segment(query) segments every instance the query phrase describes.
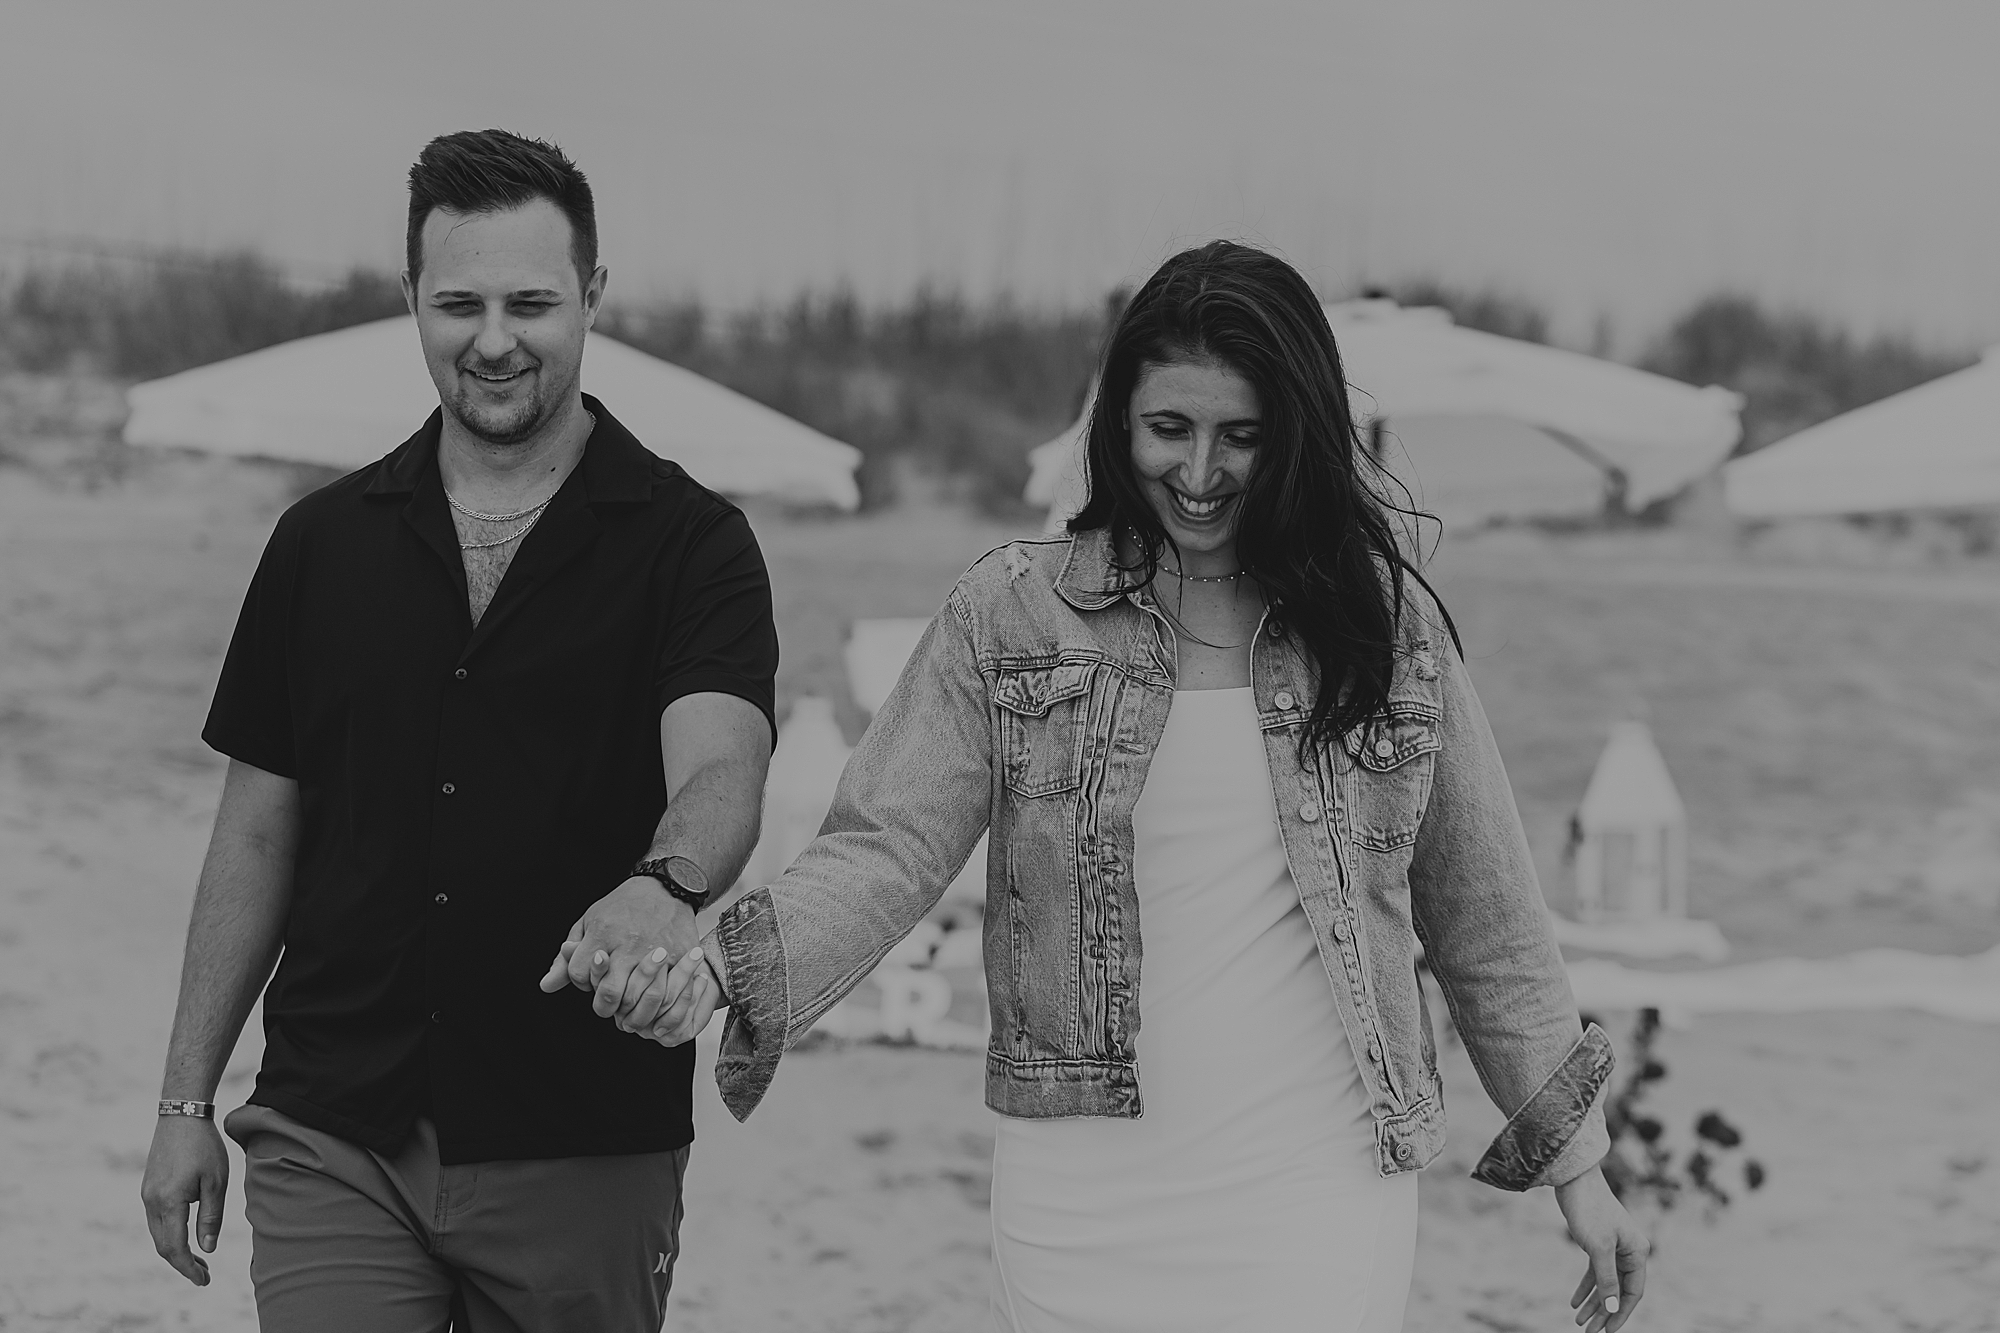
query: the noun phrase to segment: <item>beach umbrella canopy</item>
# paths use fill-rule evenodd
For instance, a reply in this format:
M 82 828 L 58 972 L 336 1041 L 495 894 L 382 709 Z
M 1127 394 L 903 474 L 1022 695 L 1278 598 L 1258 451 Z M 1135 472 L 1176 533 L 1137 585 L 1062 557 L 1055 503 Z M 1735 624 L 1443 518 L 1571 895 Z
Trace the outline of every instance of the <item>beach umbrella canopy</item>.
M 2000 345 L 1987 350 L 1980 363 L 1824 421 L 1728 464 L 1723 472 L 1725 504 L 1740 517 L 1767 518 L 1989 506 L 2000 504 Z
M 1364 439 L 1381 438 L 1387 446 L 1383 461 L 1429 506 L 1440 500 L 1456 519 L 1598 508 L 1608 494 L 1631 510 L 1673 494 L 1723 461 L 1740 436 L 1741 396 L 1718 386 L 1700 388 L 1581 353 L 1458 327 L 1442 308 L 1402 308 L 1392 301 L 1371 299 L 1332 304 L 1325 308 L 1344 362 L 1353 412 Z M 1081 499 L 1081 422 L 1031 453 L 1030 503 L 1073 504 Z
M 125 442 L 296 461 L 354 470 L 381 457 L 411 434 L 439 404 L 423 360 L 413 319 L 402 316 L 311 336 L 132 387 Z M 581 381 L 653 452 L 679 463 L 700 483 L 725 494 L 770 496 L 799 503 L 856 509 L 858 451 L 708 379 L 594 332 L 587 337 Z

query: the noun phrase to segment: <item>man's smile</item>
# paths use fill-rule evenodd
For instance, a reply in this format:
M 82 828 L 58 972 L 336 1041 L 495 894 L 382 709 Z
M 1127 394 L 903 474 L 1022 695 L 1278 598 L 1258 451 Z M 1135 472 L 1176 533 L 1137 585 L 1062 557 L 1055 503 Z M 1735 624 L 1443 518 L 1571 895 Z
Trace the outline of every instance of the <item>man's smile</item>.
M 502 373 L 497 373 L 461 367 L 464 372 L 484 382 L 491 384 L 504 384 L 512 382 L 530 372 L 534 367 L 524 367 Z

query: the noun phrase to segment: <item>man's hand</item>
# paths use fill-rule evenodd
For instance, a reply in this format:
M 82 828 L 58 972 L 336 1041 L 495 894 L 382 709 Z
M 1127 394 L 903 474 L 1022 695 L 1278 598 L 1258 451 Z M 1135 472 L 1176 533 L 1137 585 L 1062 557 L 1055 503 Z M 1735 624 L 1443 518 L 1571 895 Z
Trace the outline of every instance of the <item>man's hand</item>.
M 218 1243 L 229 1171 L 228 1157 L 220 1135 L 212 1120 L 162 1115 L 156 1127 L 141 1187 L 149 1231 L 159 1255 L 197 1287 L 210 1283 L 208 1264 L 189 1247 L 188 1208 L 198 1203 L 196 1234 L 202 1250 L 212 1253 Z
M 1577 1311 L 1575 1322 L 1585 1328 L 1585 1333 L 1615 1333 L 1625 1324 L 1643 1294 L 1649 1243 L 1632 1217 L 1612 1193 L 1599 1168 L 1594 1167 L 1576 1179 L 1556 1187 L 1556 1195 L 1572 1238 L 1587 1255 L 1588 1267 L 1570 1302 Z
M 664 949 L 659 959 L 682 956 L 697 943 L 692 907 L 668 894 L 656 879 L 636 876 L 625 881 L 585 911 L 539 985 L 546 992 L 557 992 L 565 983 L 594 992 L 592 1011 L 605 1018 L 621 1012 L 634 968 L 653 951 Z

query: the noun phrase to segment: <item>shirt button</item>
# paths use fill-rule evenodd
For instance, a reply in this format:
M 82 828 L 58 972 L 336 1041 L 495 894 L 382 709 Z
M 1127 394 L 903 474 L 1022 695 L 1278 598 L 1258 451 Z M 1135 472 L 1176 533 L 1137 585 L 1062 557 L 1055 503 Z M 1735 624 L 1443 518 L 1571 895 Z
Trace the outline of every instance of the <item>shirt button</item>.
M 452 794 L 456 791 L 455 784 L 447 782 L 442 785 L 441 790 L 443 794 L 448 795 Z
M 1395 751 L 1394 742 L 1386 737 L 1377 739 L 1373 748 L 1375 754 L 1381 758 L 1389 758 Z
M 431 1021 L 435 1024 L 442 1023 L 443 1019 L 443 1015 L 441 1010 L 437 1011 L 433 1011 L 431 1015 Z
M 434 902 L 438 905 L 445 905 L 448 901 L 448 895 L 441 892 L 435 895 Z
M 1292 708 L 1295 702 L 1294 697 L 1290 692 L 1280 691 L 1274 696 L 1273 703 L 1278 710 L 1288 710 Z
M 1299 807 L 1298 814 L 1301 820 L 1308 823 L 1316 822 L 1321 817 L 1321 810 L 1317 803 L 1309 801 L 1304 803 Z
M 454 671 L 454 678 L 462 681 L 468 678 L 468 671 L 464 668 L 459 668 Z

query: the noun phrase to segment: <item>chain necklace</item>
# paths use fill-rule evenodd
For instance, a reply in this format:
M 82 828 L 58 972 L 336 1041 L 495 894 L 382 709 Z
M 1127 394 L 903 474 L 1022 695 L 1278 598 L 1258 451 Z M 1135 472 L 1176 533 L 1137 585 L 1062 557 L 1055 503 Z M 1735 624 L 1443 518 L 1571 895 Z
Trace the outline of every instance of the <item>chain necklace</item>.
M 542 513 L 552 501 L 552 497 L 540 504 L 515 516 L 531 515 L 523 526 L 514 532 L 496 540 L 484 542 L 472 542 L 460 541 L 458 544 L 461 551 L 488 549 L 506 545 L 525 536 L 535 525 Z
M 486 513 L 474 510 L 458 501 L 447 489 L 445 495 L 451 507 L 468 518 L 487 523 L 506 523 L 527 520 L 517 531 L 493 541 L 481 542 L 459 541 L 460 551 L 490 549 L 506 545 L 523 537 L 530 531 L 555 498 L 554 494 L 535 505 L 509 513 Z M 594 414 L 585 410 L 590 432 L 594 432 L 596 421 Z
M 1224 575 L 1214 576 L 1186 576 L 1180 570 L 1169 567 L 1161 563 L 1159 567 L 1177 579 L 1184 582 L 1205 583 L 1226 583 L 1240 578 L 1244 571 L 1240 570 Z
M 1182 618 L 1184 599 L 1177 596 L 1177 607 L 1170 611 L 1161 602 L 1160 609 L 1174 627 L 1198 644 L 1217 650 L 1234 650 L 1247 646 L 1255 636 L 1254 629 L 1251 638 L 1238 643 L 1214 643 L 1203 638 L 1192 630 Z M 1240 578 L 1242 571 L 1223 576 L 1200 577 L 1184 580 L 1194 582 L 1227 583 Z M 1178 577 L 1178 571 L 1167 570 Z
M 1184 597 L 1178 597 L 1176 610 L 1167 610 L 1163 601 L 1159 603 L 1159 608 L 1173 626 L 1195 642 L 1212 649 L 1233 650 L 1248 646 L 1255 636 L 1238 643 L 1213 643 L 1202 638 L 1186 625 L 1179 612 L 1184 609 Z M 1173 575 L 1181 584 L 1180 592 L 1184 594 L 1186 583 L 1231 583 L 1241 578 L 1244 572 L 1240 569 L 1230 574 L 1214 576 L 1186 576 L 1181 571 L 1156 560 L 1155 567 Z M 1140 544 L 1137 529 L 1127 529 L 1134 546 Z
M 540 513 L 552 500 L 553 496 L 533 506 L 509 513 L 485 513 L 473 510 L 461 503 L 447 491 L 446 497 L 452 508 L 469 518 L 484 522 L 495 523 L 515 522 Z

